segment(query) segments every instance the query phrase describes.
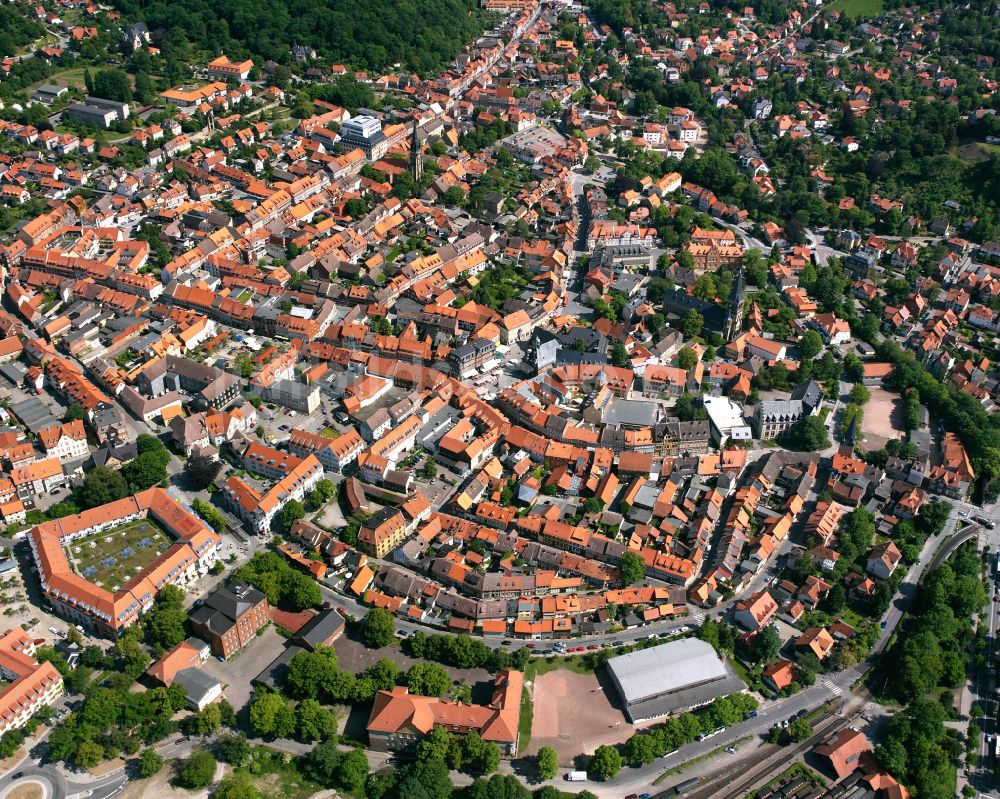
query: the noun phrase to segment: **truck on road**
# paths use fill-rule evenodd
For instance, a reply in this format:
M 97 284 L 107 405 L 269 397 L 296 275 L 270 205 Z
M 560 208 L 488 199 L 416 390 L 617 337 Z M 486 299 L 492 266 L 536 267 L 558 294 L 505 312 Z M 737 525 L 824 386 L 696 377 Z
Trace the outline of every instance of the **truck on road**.
M 567 781 L 582 781 L 587 780 L 587 771 L 571 771 L 564 776 Z

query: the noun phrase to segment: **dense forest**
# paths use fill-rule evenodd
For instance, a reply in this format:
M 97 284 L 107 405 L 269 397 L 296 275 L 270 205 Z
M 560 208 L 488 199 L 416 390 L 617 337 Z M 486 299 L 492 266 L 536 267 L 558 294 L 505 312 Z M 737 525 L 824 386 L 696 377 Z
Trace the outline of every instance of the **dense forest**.
M 189 46 L 212 53 L 224 52 L 231 57 L 250 56 L 260 60 L 289 61 L 291 44 L 311 45 L 321 58 L 378 71 L 397 65 L 422 74 L 432 73 L 457 55 L 464 44 L 481 32 L 482 24 L 475 0 L 119 0 L 116 7 L 130 19 L 144 19 L 158 44 L 183 50 Z
M 7 56 L 15 53 L 22 47 L 44 34 L 44 29 L 40 24 L 23 14 L 16 8 L 5 5 L 0 7 L 0 54 Z

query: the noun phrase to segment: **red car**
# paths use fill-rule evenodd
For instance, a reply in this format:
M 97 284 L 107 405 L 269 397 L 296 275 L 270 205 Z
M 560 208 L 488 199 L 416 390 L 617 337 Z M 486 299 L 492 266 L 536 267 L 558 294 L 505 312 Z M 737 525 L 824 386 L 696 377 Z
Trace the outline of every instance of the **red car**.
M 536 645 L 533 643 L 528 643 L 527 645 L 526 643 L 526 648 L 530 649 L 534 649 Z
M 592 644 L 587 647 L 590 650 L 596 650 L 600 648 L 598 644 Z

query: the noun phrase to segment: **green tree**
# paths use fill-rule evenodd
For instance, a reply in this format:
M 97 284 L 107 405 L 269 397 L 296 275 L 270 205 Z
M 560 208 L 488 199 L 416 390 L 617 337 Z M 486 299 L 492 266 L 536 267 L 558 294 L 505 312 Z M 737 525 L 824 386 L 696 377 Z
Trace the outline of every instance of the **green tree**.
M 788 445 L 792 448 L 809 452 L 817 452 L 826 449 L 830 444 L 826 429 L 823 423 L 817 416 L 806 416 L 792 427 L 786 435 Z
M 401 770 L 401 774 L 397 787 L 397 795 L 409 799 L 449 799 L 452 795 L 452 785 L 449 774 L 449 770 L 443 759 L 432 758 L 428 759 L 421 758 Z
M 613 366 L 621 368 L 628 368 L 631 364 L 628 351 L 624 345 L 617 341 L 613 343 L 610 354 L 610 361 Z
M 454 744 L 454 736 L 443 727 L 439 726 L 433 728 L 430 734 L 426 736 L 417 744 L 417 760 L 437 760 L 443 763 L 446 762 Z
M 864 366 L 861 360 L 852 353 L 850 353 L 844 357 L 844 370 L 847 378 L 855 382 L 860 383 L 864 377 Z
M 822 339 L 819 333 L 813 330 L 809 330 L 800 337 L 798 344 L 799 354 L 803 360 L 811 360 L 817 356 L 822 349 L 823 343 Z
M 686 338 L 695 338 L 701 333 L 704 323 L 704 317 L 696 311 L 690 310 L 682 320 L 681 329 Z
M 328 683 L 332 680 L 337 668 L 337 659 L 334 649 L 327 647 L 321 647 L 312 652 L 299 652 L 288 662 L 285 687 L 291 697 L 315 699 L 321 697 Z
M 295 719 L 286 701 L 281 695 L 270 692 L 263 692 L 255 696 L 250 707 L 249 717 L 251 728 L 256 734 L 265 737 L 285 737 L 294 731 Z
M 220 782 L 214 794 L 214 799 L 260 799 L 261 795 L 248 774 L 242 771 L 234 771 L 225 775 Z
M 341 757 L 335 773 L 336 783 L 340 789 L 356 795 L 364 785 L 368 776 L 368 760 L 364 750 L 360 748 L 355 748 Z
M 164 763 L 164 760 L 154 749 L 148 748 L 142 752 L 140 757 L 138 771 L 141 778 L 145 779 L 153 776 L 160 771 Z
M 798 743 L 804 741 L 813 735 L 813 730 L 811 724 L 804 718 L 797 718 L 790 723 L 787 729 L 788 735 L 791 741 Z
M 245 763 L 251 753 L 251 749 L 244 735 L 242 733 L 222 736 L 217 742 L 217 753 L 220 760 L 234 766 L 240 766 Z
M 551 746 L 544 746 L 539 749 L 536 758 L 536 766 L 538 771 L 538 775 L 541 780 L 549 780 L 556 776 L 558 769 L 558 757 L 556 751 Z
M 121 69 L 116 68 L 97 71 L 93 78 L 93 95 L 100 98 L 126 103 L 131 101 L 132 97 L 131 87 L 127 73 Z
M 451 680 L 448 674 L 441 666 L 431 663 L 419 662 L 412 665 L 406 674 L 406 684 L 411 694 L 435 697 L 440 697 L 448 690 L 451 684 Z
M 139 71 L 135 76 L 134 94 L 137 101 L 143 103 L 150 103 L 154 98 L 155 91 L 152 82 L 148 73 L 144 71 Z
M 308 741 L 321 741 L 336 736 L 337 720 L 332 712 L 322 707 L 316 699 L 303 699 L 295 709 L 296 726 L 298 735 L 301 739 Z
M 759 631 L 753 640 L 752 649 L 752 655 L 755 662 L 760 663 L 769 663 L 776 659 L 781 647 L 782 643 L 780 636 L 777 629 L 774 625 L 768 625 Z
M 305 517 L 305 509 L 302 504 L 297 500 L 291 499 L 284 507 L 282 511 L 281 522 L 282 529 L 286 532 L 290 530 L 294 522 Z
M 191 790 L 197 790 L 207 787 L 213 781 L 217 764 L 215 757 L 209 752 L 203 749 L 196 749 L 182 765 L 178 775 L 178 781 L 182 786 Z
M 612 779 L 617 776 L 623 766 L 622 757 L 616 748 L 606 745 L 601 745 L 596 750 L 588 765 L 588 773 L 592 778 L 604 781 Z
M 705 301 L 713 301 L 717 295 L 717 290 L 715 281 L 713 277 L 710 273 L 704 273 L 696 279 L 693 288 L 693 295 L 696 297 Z
M 152 487 L 164 481 L 167 477 L 165 466 L 160 455 L 155 452 L 148 451 L 122 466 L 121 475 L 126 479 L 133 492 L 138 492 Z
M 641 557 L 635 553 L 629 551 L 624 554 L 619 564 L 619 574 L 623 585 L 628 586 L 641 582 L 645 577 L 645 564 Z
M 79 493 L 80 502 L 87 508 L 91 508 L 117 501 L 129 495 L 128 485 L 124 477 L 119 472 L 103 467 L 97 467 L 87 473 Z
M 73 403 L 67 407 L 63 420 L 67 422 L 78 420 L 86 420 L 87 416 L 86 410 L 80 403 Z
M 194 454 L 184 463 L 184 474 L 193 490 L 202 491 L 214 482 L 222 470 L 222 464 L 218 459 L 200 454 Z
M 319 605 L 323 599 L 318 583 L 309 575 L 303 572 L 295 571 L 289 571 L 285 576 L 283 587 L 283 593 L 285 597 L 285 603 L 295 610 L 302 610 Z
M 859 383 L 853 387 L 850 393 L 850 401 L 855 404 L 860 406 L 865 404 L 870 400 L 871 396 L 869 389 L 865 386 Z
M 97 765 L 105 759 L 105 750 L 100 744 L 92 740 L 83 740 L 79 744 L 76 750 L 73 760 L 78 767 L 85 769 L 90 769 Z
M 187 637 L 186 625 L 187 615 L 182 608 L 183 592 L 175 586 L 169 585 L 155 599 L 153 607 L 143 620 L 146 641 L 159 654 L 177 645 Z
M 443 194 L 441 198 L 444 204 L 455 206 L 460 206 L 464 202 L 465 196 L 464 190 L 458 186 L 450 186 Z
M 383 608 L 371 608 L 365 617 L 363 629 L 363 639 L 366 646 L 370 648 L 380 648 L 388 645 L 394 640 L 395 627 L 392 615 L 389 611 Z
M 686 371 L 694 367 L 698 361 L 698 356 L 693 348 L 686 346 L 681 348 L 677 355 L 677 359 L 678 367 Z
M 193 510 L 200 516 L 217 532 L 222 532 L 226 526 L 226 520 L 221 511 L 209 503 L 195 497 L 192 503 Z

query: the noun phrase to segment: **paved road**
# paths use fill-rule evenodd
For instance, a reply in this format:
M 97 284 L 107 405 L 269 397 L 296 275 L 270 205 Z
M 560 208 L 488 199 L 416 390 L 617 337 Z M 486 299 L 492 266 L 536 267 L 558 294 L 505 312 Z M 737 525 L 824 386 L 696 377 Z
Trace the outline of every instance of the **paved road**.
M 665 771 L 731 744 L 739 739 L 764 735 L 772 726 L 804 709 L 811 710 L 829 701 L 844 700 L 847 714 L 868 700 L 863 688 L 851 689 L 861 679 L 888 644 L 896 628 L 914 599 L 921 576 L 931 567 L 940 546 L 952 535 L 956 522 L 962 520 L 958 513 L 966 508 L 967 503 L 956 503 L 945 530 L 925 543 L 918 560 L 909 571 L 894 602 L 883 618 L 885 626 L 875 647 L 867 660 L 850 669 L 835 674 L 818 676 L 815 684 L 790 698 L 763 703 L 757 717 L 728 728 L 721 734 L 705 741 L 692 743 L 650 765 L 635 769 L 624 769 L 616 780 L 606 783 L 577 784 L 607 799 L 634 793 L 653 792 L 670 786 L 665 785 L 653 787 L 653 780 Z M 977 513 L 994 519 L 1000 510 L 994 506 L 984 511 L 977 508 Z M 674 782 L 679 782 L 687 778 L 681 773 Z

